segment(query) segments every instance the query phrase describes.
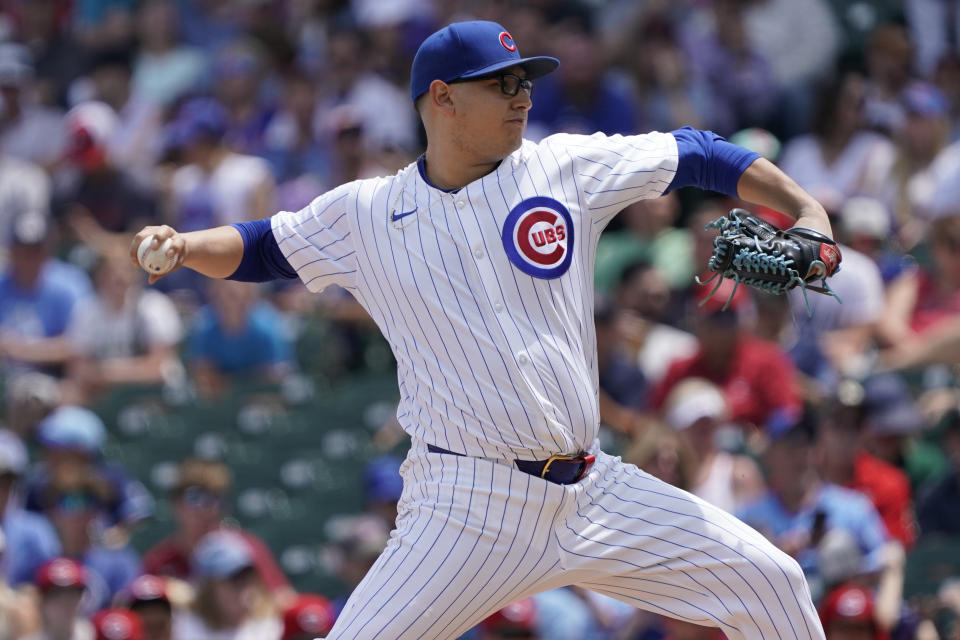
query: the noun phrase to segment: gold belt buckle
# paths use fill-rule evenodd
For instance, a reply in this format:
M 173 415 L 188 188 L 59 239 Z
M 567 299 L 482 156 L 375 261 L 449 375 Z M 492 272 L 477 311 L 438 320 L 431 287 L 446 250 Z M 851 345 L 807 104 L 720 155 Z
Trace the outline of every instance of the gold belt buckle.
M 551 465 L 556 461 L 570 461 L 575 460 L 578 456 L 572 456 L 559 454 L 557 455 L 553 455 L 548 458 L 545 464 L 540 475 L 541 478 L 545 478 L 548 472 Z

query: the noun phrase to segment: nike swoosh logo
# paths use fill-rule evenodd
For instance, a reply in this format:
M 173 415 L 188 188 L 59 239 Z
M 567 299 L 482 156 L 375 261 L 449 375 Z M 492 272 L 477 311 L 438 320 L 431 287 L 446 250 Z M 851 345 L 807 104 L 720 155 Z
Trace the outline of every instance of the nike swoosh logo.
M 418 210 L 415 208 L 409 211 L 400 213 L 394 212 L 391 216 L 391 221 L 397 221 L 416 212 Z

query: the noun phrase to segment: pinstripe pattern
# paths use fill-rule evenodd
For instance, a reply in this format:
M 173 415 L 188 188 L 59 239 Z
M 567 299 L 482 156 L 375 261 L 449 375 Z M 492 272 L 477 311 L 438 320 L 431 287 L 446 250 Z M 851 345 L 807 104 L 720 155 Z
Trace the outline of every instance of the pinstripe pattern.
M 405 485 L 397 526 L 384 553 L 350 599 L 328 640 L 444 640 L 456 638 L 503 605 L 543 590 L 577 583 L 639 607 L 703 625 L 720 627 L 732 640 L 751 639 L 811 640 L 824 638 L 800 567 L 759 534 L 725 512 L 601 452 L 593 471 L 577 485 L 558 486 L 520 472 L 509 465 L 481 459 L 426 453 L 425 444 L 416 440 L 402 469 Z
M 415 443 L 402 469 L 405 485 L 396 528 L 385 551 L 353 594 L 329 638 L 339 640 L 453 639 L 503 605 L 542 590 L 576 582 L 651 611 L 722 628 L 730 638 L 818 639 L 823 637 L 799 566 L 735 518 L 602 453 L 589 476 L 576 485 L 558 486 L 520 472 L 508 461 L 595 449 L 599 419 L 595 330 L 592 322 L 594 257 L 599 234 L 618 211 L 633 201 L 662 195 L 677 170 L 677 145 L 672 135 L 656 133 L 626 137 L 555 135 L 538 144 L 527 142 L 491 173 L 451 195 L 427 185 L 414 163 L 394 176 L 354 182 L 322 195 L 301 212 L 274 215 L 273 229 L 281 250 L 311 291 L 335 284 L 349 289 L 377 322 L 397 358 L 400 396 L 398 419 Z M 530 272 L 507 251 L 506 220 L 521 221 L 526 201 L 552 203 L 569 214 L 572 259 L 567 267 Z M 465 455 L 426 454 L 427 442 Z

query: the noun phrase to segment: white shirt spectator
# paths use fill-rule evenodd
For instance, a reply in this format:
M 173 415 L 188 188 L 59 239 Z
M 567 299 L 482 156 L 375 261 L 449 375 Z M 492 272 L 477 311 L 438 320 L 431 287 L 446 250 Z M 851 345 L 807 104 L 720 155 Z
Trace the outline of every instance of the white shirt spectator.
M 76 350 L 83 355 L 98 358 L 124 358 L 139 355 L 151 347 L 176 345 L 182 335 L 182 328 L 179 316 L 172 302 L 162 293 L 155 291 L 140 291 L 127 296 L 122 310 L 118 312 L 110 308 L 98 297 L 82 302 L 67 330 L 71 342 Z
M 807 81 L 827 73 L 833 69 L 838 48 L 839 32 L 836 22 L 827 3 L 823 0 L 765 0 L 748 4 L 745 15 L 745 26 L 754 50 L 769 61 L 776 79 L 781 87 Z
M 182 205 L 200 192 L 204 192 L 203 197 L 207 198 L 212 211 L 211 224 L 220 225 L 249 220 L 255 217 L 250 210 L 250 205 L 254 191 L 266 181 L 273 178 L 266 161 L 258 157 L 229 153 L 223 159 L 214 171 L 208 175 L 197 165 L 187 165 L 177 170 L 172 179 L 172 193 L 175 205 L 182 214 Z
M 227 630 L 214 630 L 209 628 L 201 618 L 191 612 L 185 612 L 174 615 L 172 638 L 192 638 L 208 640 L 262 640 L 281 637 L 282 626 L 276 618 L 270 617 L 264 617 L 246 621 L 238 628 Z
M 47 174 L 38 165 L 6 155 L 0 155 L 0 252 L 7 250 L 11 241 L 10 234 L 15 216 L 29 211 L 41 213 L 48 217 L 51 197 L 51 182 Z
M 825 162 L 820 142 L 814 135 L 799 136 L 787 144 L 778 163 L 781 169 L 805 189 L 820 200 L 828 210 L 837 210 L 850 196 L 863 195 L 879 198 L 884 195 L 896 152 L 894 145 L 882 135 L 864 131 L 855 134 L 843 150 L 831 164 Z

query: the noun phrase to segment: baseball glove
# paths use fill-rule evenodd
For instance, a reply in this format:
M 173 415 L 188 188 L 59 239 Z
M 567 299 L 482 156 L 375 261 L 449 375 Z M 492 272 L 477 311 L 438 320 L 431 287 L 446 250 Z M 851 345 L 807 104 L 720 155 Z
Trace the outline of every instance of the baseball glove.
M 801 288 L 810 313 L 805 291 L 809 290 L 839 298 L 825 280 L 838 270 L 842 258 L 836 242 L 820 232 L 801 227 L 780 230 L 743 209 L 732 209 L 727 215 L 708 224 L 705 228 L 716 228 L 720 232 L 714 241 L 714 250 L 707 267 L 715 273 L 706 281 L 696 280 L 701 284 L 706 284 L 716 278 L 717 283 L 706 300 L 715 293 L 723 278 L 733 279 L 736 284 L 724 310 L 741 282 L 769 293 L 782 294 L 795 287 Z

